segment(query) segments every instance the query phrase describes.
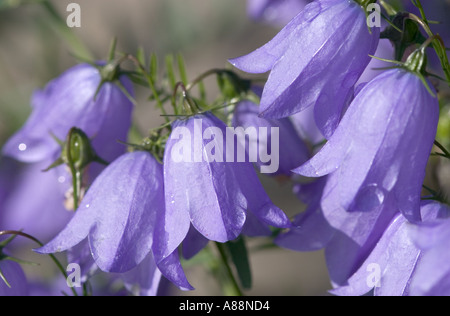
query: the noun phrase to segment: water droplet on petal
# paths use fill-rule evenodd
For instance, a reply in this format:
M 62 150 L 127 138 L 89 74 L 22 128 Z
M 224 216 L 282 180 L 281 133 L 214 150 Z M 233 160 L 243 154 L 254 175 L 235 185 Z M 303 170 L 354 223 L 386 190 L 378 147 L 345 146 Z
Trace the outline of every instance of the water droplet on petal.
M 24 143 L 20 143 L 18 147 L 19 151 L 25 151 L 27 149 L 27 145 Z
M 64 183 L 66 180 L 67 179 L 63 176 L 59 176 L 61 177 L 58 177 L 58 182 L 60 183 Z
M 90 206 L 90 204 L 86 204 L 86 208 L 89 208 Z
M 316 2 L 313 2 L 311 3 L 305 7 L 304 11 L 304 15 L 305 21 L 310 22 L 311 22 L 320 14 L 322 9 L 320 3 Z

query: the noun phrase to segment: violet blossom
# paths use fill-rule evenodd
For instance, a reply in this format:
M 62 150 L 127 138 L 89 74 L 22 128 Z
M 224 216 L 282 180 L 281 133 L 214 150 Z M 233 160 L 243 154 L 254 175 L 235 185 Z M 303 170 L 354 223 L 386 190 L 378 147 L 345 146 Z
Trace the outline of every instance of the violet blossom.
M 369 55 L 374 55 L 379 39 L 379 28 L 375 27 L 369 32 L 364 9 L 354 1 L 342 0 L 316 0 L 309 4 L 282 30 L 270 42 L 248 55 L 230 60 L 233 65 L 243 71 L 251 73 L 264 73 L 270 71 L 269 77 L 264 89 L 261 101 L 261 115 L 265 117 L 280 118 L 292 115 L 314 105 L 314 115 L 318 127 L 327 138 L 331 136 L 340 120 L 344 105 L 353 87 L 370 61 Z
M 96 179 L 88 191 L 71 221 L 55 238 L 36 252 L 43 253 L 53 253 L 67 250 L 79 244 L 87 238 L 93 259 L 100 269 L 105 272 L 124 273 L 131 270 L 140 264 L 151 251 L 154 237 L 155 221 L 158 213 L 164 212 L 164 190 L 162 166 L 148 152 L 133 152 L 122 155 L 104 170 Z M 169 254 L 160 268 L 162 273 L 182 289 L 192 289 L 185 278 L 184 273 L 178 260 L 178 255 L 174 249 L 173 253 Z
M 226 160 L 226 152 L 235 145 L 227 144 L 225 138 L 227 126 L 212 114 L 207 112 L 184 119 L 177 120 L 172 124 L 173 131 L 167 142 L 164 157 L 164 177 L 166 204 L 165 213 L 160 215 L 156 222 L 154 250 L 156 262 L 160 261 L 173 252 L 186 239 L 191 226 L 206 239 L 221 242 L 226 242 L 237 238 L 243 230 L 248 218 L 256 219 L 262 223 L 276 227 L 290 227 L 290 222 L 286 215 L 278 208 L 272 202 L 265 192 L 257 176 L 253 166 L 250 162 L 231 162 Z

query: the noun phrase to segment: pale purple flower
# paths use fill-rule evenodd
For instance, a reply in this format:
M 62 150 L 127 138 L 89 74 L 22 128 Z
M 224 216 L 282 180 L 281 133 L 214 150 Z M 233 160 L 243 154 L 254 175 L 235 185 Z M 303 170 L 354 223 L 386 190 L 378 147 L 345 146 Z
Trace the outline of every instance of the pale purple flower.
M 248 16 L 255 20 L 264 22 L 272 24 L 278 27 L 278 26 L 283 27 L 303 9 L 305 5 L 311 2 L 311 0 L 247 0 L 247 12 Z
M 225 242 L 235 239 L 240 235 L 247 220 L 248 214 L 252 214 L 265 224 L 277 227 L 290 227 L 290 222 L 286 215 L 272 203 L 260 183 L 252 164 L 248 162 L 227 162 L 226 155 L 228 148 L 226 140 L 226 125 L 212 114 L 207 112 L 184 119 L 179 119 L 172 124 L 173 131 L 167 142 L 164 157 L 164 178 L 166 202 L 165 213 L 157 219 L 154 248 L 155 258 L 157 262 L 173 252 L 185 239 L 191 226 L 207 239 L 219 242 Z M 174 156 L 181 153 L 185 159 L 180 160 Z
M 0 278 L 0 296 L 28 296 L 29 294 L 28 282 L 25 275 L 24 271 L 18 263 L 8 260 L 0 260 L 0 270 L 8 282 L 10 287 Z
M 262 118 L 258 117 L 259 107 L 251 101 L 245 101 L 239 103 L 235 108 L 233 115 L 232 125 L 236 128 L 241 127 L 245 129 L 253 129 L 258 133 L 262 127 L 267 129 L 268 137 L 266 143 L 259 139 L 255 139 L 246 148 L 248 155 L 251 145 L 266 153 L 270 153 L 275 149 L 271 147 L 272 141 L 271 129 L 274 128 L 278 130 L 277 139 L 273 139 L 277 144 L 279 152 L 279 167 L 278 171 L 270 175 L 278 175 L 282 174 L 288 176 L 292 175 L 291 170 L 307 161 L 310 155 L 309 149 L 304 142 L 299 136 L 290 119 L 288 118 L 278 119 L 280 120 Z M 258 158 L 256 165 L 260 166 L 265 164 L 258 154 Z
M 372 291 L 375 296 L 405 296 L 413 294 L 416 286 L 424 288 L 437 285 L 440 280 L 433 279 L 434 276 L 440 274 L 446 276 L 441 280 L 447 284 L 449 269 L 445 269 L 448 261 L 443 257 L 448 251 L 449 244 L 445 235 L 433 235 L 429 230 L 430 222 L 434 223 L 435 219 L 448 217 L 450 213 L 448 207 L 440 203 L 427 201 L 422 203 L 421 210 L 424 221 L 417 226 L 409 223 L 402 214 L 398 214 L 389 225 L 370 254 L 355 273 L 349 278 L 346 284 L 331 291 L 334 295 L 347 296 L 364 295 Z M 440 262 L 434 261 L 435 266 L 426 266 L 432 256 L 423 251 L 419 248 L 411 237 L 411 231 L 418 233 L 416 237 L 418 243 L 424 245 L 435 236 L 439 236 L 447 244 L 446 248 L 439 249 L 434 245 L 430 245 L 429 249 L 434 252 L 435 258 L 439 258 Z
M 354 85 L 370 61 L 369 53 L 373 55 L 377 47 L 379 39 L 379 28 L 372 28 L 370 34 L 366 21 L 366 16 L 363 8 L 354 1 L 344 0 L 318 0 L 309 4 L 277 35 L 270 42 L 248 55 L 229 60 L 235 67 L 250 73 L 263 73 L 271 71 L 261 99 L 261 115 L 265 117 L 280 118 L 292 115 L 314 105 L 315 120 L 319 128 L 327 138 L 333 133 L 341 117 L 343 108 Z
M 83 130 L 92 140 L 93 146 L 99 155 L 106 161 L 112 161 L 124 152 L 124 147 L 117 140 L 127 141 L 127 135 L 131 122 L 131 114 L 133 106 L 131 102 L 118 86 L 111 82 L 105 82 L 99 91 L 97 90 L 102 79 L 99 70 L 93 66 L 86 64 L 80 64 L 68 70 L 48 84 L 44 90 L 36 91 L 32 98 L 32 113 L 22 128 L 10 138 L 3 148 L 3 154 L 24 162 L 37 162 L 54 158 L 61 150 L 60 145 L 55 141 L 54 137 L 64 141 L 71 127 L 77 127 Z M 131 83 L 124 76 L 121 81 L 126 90 L 132 95 Z
M 431 96 L 418 76 L 403 69 L 394 69 L 381 74 L 363 88 L 351 104 L 335 133 L 318 153 L 308 162 L 294 171 L 300 174 L 311 177 L 319 177 L 329 174 L 322 198 L 321 205 L 326 219 L 338 232 L 327 247 L 327 254 L 330 276 L 335 284 L 341 284 L 351 276 L 371 251 L 395 215 L 399 211 L 409 220 L 416 222 L 420 221 L 420 199 L 425 170 L 436 132 L 439 113 L 439 105 L 436 97 Z
M 96 179 L 88 191 L 71 221 L 55 238 L 43 247 L 37 250 L 40 253 L 53 253 L 67 250 L 79 244 L 88 237 L 92 257 L 100 269 L 105 272 L 122 273 L 129 271 L 141 263 L 151 251 L 157 213 L 164 212 L 164 194 L 162 165 L 147 152 L 135 152 L 122 155 L 104 170 Z M 191 288 L 185 279 L 184 274 L 178 260 L 177 252 L 169 254 L 161 268 L 161 272 L 167 273 L 167 277 L 183 289 Z

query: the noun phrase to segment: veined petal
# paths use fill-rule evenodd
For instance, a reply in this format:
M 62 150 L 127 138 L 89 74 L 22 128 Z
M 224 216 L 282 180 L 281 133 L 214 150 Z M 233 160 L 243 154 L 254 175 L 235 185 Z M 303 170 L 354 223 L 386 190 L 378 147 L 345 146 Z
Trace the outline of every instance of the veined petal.
M 128 271 L 136 266 L 144 259 L 151 249 L 156 214 L 164 209 L 164 197 L 162 167 L 150 154 L 143 152 L 133 152 L 122 156 L 111 164 L 105 170 L 95 181 L 83 200 L 73 219 L 61 233 L 47 245 L 37 250 L 41 253 L 49 253 L 63 251 L 79 243 L 89 234 L 89 242 L 93 257 L 99 267 L 102 271 L 121 273 Z
M 264 73 L 272 69 L 276 62 L 280 59 L 291 44 L 293 39 L 298 38 L 304 28 L 324 10 L 326 10 L 318 0 L 309 4 L 295 17 L 270 41 L 262 47 L 247 55 L 229 60 L 230 63 L 240 70 L 251 73 Z

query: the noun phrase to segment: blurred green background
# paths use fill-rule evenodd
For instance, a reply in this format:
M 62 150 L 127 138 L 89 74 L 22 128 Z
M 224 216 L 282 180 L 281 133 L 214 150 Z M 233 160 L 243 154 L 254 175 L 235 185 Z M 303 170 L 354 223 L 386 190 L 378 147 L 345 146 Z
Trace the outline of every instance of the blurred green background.
M 188 74 L 191 79 L 209 69 L 226 67 L 228 59 L 250 52 L 272 38 L 279 31 L 273 27 L 249 20 L 246 15 L 246 0 L 82 0 L 74 1 L 57 0 L 49 2 L 64 20 L 68 15 L 67 5 L 73 1 L 81 5 L 81 28 L 68 29 L 57 20 L 40 1 L 30 1 L 18 7 L 0 10 L 0 145 L 24 123 L 31 110 L 29 103 L 33 90 L 44 87 L 46 83 L 78 62 L 71 54 L 71 47 L 64 34 L 71 36 L 71 32 L 79 39 L 95 59 L 105 59 L 112 37 L 118 38 L 118 51 L 134 54 L 140 45 L 149 54 L 155 52 L 162 62 L 165 54 L 180 53 L 185 57 Z M 325 295 L 330 286 L 322 252 L 308 253 L 298 253 L 280 249 L 270 249 L 264 251 L 252 252 L 250 259 L 253 272 L 254 288 L 245 294 L 255 295 Z M 265 177 L 263 183 L 275 204 L 291 215 L 298 213 L 303 207 L 291 193 L 291 186 Z M 137 105 L 134 117 L 139 126 L 145 130 L 157 126 L 162 120 L 152 103 L 147 102 L 148 91 L 137 89 Z M 186 268 L 188 277 L 197 290 L 186 294 L 193 295 L 221 295 L 220 288 L 204 268 L 197 266 Z M 205 83 L 213 98 L 216 90 L 214 77 Z M 0 7 L 20 4 L 20 0 L 0 0 Z M 33 273 L 41 273 L 45 266 L 26 268 Z

